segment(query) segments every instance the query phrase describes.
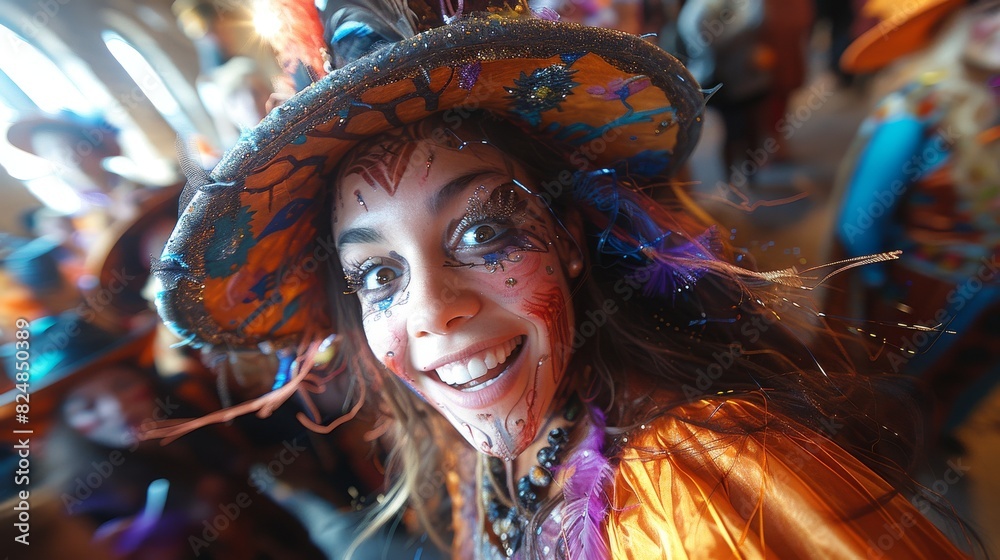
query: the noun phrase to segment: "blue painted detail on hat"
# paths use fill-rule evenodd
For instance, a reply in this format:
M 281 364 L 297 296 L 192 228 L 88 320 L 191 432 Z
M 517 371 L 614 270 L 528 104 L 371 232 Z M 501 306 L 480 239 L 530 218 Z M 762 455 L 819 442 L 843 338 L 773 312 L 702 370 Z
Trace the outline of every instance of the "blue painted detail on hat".
M 250 222 L 254 213 L 249 206 L 243 206 L 237 212 L 235 216 L 222 216 L 215 223 L 212 236 L 205 251 L 206 274 L 211 278 L 222 278 L 230 275 L 247 262 L 249 250 L 257 244 L 251 232 Z
M 271 234 L 281 231 L 297 223 L 305 212 L 314 203 L 310 199 L 304 198 L 297 198 L 287 204 L 277 212 L 258 237 L 258 241 L 266 237 Z
M 529 75 L 522 71 L 519 79 L 514 80 L 515 87 L 504 87 L 508 94 L 507 98 L 512 100 L 511 111 L 533 126 L 538 126 L 541 122 L 541 113 L 554 109 L 559 110 L 561 105 L 567 96 L 573 94 L 572 89 L 580 85 L 571 78 L 577 72 L 562 64 L 555 64 L 544 68 L 538 68 Z
M 560 54 L 560 58 L 566 65 L 570 66 L 588 53 L 585 51 L 579 51 L 581 52 L 564 53 Z
M 665 150 L 644 150 L 622 161 L 615 167 L 629 175 L 636 175 L 649 177 L 662 174 L 668 167 L 671 160 L 669 151 Z
M 295 316 L 301 308 L 302 298 L 302 294 L 299 294 L 284 305 L 282 309 L 282 316 L 269 330 L 269 335 L 272 336 L 282 327 L 286 324 L 288 320 Z
M 307 139 L 306 135 L 302 134 L 294 139 L 290 143 L 294 145 L 300 145 L 304 144 L 307 140 Z
M 282 319 L 276 326 L 284 324 L 289 319 L 299 312 L 301 305 L 301 301 L 302 295 L 301 293 L 287 303 L 283 311 Z
M 265 301 L 267 295 L 277 284 L 278 273 L 275 271 L 264 275 L 249 290 L 252 295 L 243 299 L 241 303 L 251 303 L 255 301 Z
M 563 126 L 553 123 L 556 126 L 550 126 L 548 131 L 556 139 L 572 145 L 579 145 L 599 138 L 615 128 L 634 124 L 655 122 L 654 116 L 661 115 L 665 113 L 675 114 L 675 109 L 670 106 L 635 112 L 630 106 L 623 115 L 603 125 L 596 127 L 586 123 L 575 123 Z

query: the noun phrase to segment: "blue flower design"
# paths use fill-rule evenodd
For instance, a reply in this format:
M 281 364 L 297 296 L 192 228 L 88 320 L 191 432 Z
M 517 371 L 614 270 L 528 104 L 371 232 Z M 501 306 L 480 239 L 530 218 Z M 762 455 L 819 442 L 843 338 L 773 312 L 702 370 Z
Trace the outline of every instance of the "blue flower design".
M 515 87 L 504 87 L 513 103 L 512 110 L 532 126 L 538 126 L 541 121 L 541 113 L 554 109 L 559 110 L 561 104 L 578 84 L 571 79 L 577 71 L 569 69 L 565 64 L 555 64 L 548 67 L 536 69 L 529 76 L 522 72 L 520 78 L 514 80 Z

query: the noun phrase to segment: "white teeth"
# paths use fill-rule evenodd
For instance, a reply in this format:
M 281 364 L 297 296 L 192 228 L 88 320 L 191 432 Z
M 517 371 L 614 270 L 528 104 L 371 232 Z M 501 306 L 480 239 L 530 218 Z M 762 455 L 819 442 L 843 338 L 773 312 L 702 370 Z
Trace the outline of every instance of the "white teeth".
M 471 369 L 459 367 L 455 368 L 455 370 L 457 373 L 457 384 L 465 383 L 475 378 L 472 374 Z
M 437 368 L 437 373 L 442 382 L 451 385 L 460 385 L 483 376 L 490 370 L 505 362 L 512 352 L 522 342 L 522 337 L 518 336 L 496 347 L 484 351 L 470 358 L 467 363 L 453 362 Z
M 487 373 L 488 369 L 484 361 L 477 358 L 473 358 L 468 365 L 468 373 L 471 374 L 471 379 L 475 379 L 484 375 Z

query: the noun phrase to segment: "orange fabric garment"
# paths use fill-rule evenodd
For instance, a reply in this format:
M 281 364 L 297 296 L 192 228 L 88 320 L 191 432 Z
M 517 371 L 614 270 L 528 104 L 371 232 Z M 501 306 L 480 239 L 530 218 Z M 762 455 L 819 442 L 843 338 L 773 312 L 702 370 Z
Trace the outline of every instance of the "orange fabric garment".
M 902 495 L 893 495 L 889 484 L 841 448 L 819 434 L 771 415 L 762 404 L 739 400 L 713 401 L 703 400 L 679 407 L 629 436 L 615 477 L 607 529 L 613 559 L 777 558 L 898 558 L 921 559 L 962 558 L 966 557 Z

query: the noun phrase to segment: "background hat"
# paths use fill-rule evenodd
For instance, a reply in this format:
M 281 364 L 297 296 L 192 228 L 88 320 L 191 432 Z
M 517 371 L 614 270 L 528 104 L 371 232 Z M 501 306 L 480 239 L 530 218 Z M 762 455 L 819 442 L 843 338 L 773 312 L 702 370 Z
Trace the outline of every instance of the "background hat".
M 33 135 L 42 131 L 51 131 L 62 132 L 78 136 L 80 140 L 86 142 L 95 147 L 102 146 L 110 147 L 114 151 L 121 150 L 116 139 L 120 130 L 101 117 L 95 116 L 83 116 L 73 112 L 65 110 L 55 114 L 37 114 L 25 116 L 12 124 L 7 131 L 7 139 L 10 144 L 22 150 L 32 154 L 36 154 L 32 142 Z
M 52 239 L 44 237 L 29 240 L 9 251 L 0 250 L 0 266 L 20 283 L 38 293 L 46 293 L 61 289 L 66 281 L 59 267 L 59 260 L 57 253 L 63 250 L 60 244 Z
M 116 336 L 84 320 L 76 313 L 68 312 L 60 315 L 45 317 L 31 322 L 28 328 L 28 348 L 22 355 L 14 342 L 0 347 L 0 353 L 7 379 L 0 380 L 4 392 L 0 396 L 0 427 L 4 437 L 11 437 L 11 429 L 32 429 L 37 436 L 47 428 L 58 413 L 55 407 L 75 381 L 90 373 L 113 364 L 127 362 L 142 368 L 152 365 L 152 345 L 156 321 L 150 321 L 126 335 Z M 27 424 L 19 424 L 16 419 L 16 404 L 25 402 L 24 397 L 17 397 L 25 392 L 15 387 L 17 371 L 19 363 L 27 363 L 30 377 L 27 386 L 29 410 Z
M 156 305 L 168 326 L 194 345 L 250 346 L 265 341 L 288 347 L 308 338 L 322 339 L 333 331 L 324 270 L 333 256 L 325 200 L 331 177 L 342 156 L 360 141 L 440 112 L 446 122 L 461 121 L 477 110 L 495 114 L 520 126 L 527 134 L 567 149 L 575 171 L 587 166 L 627 168 L 633 178 L 666 178 L 678 169 L 697 141 L 704 99 L 697 83 L 678 60 L 641 38 L 613 30 L 565 24 L 530 17 L 523 3 L 510 8 L 505 4 L 486 13 L 449 19 L 450 23 L 383 47 L 333 72 L 275 109 L 228 154 L 209 177 L 190 179 L 184 197 L 191 197 L 155 271 L 163 286 Z M 411 13 L 414 30 L 424 20 Z M 424 8 L 440 10 L 442 2 L 431 2 Z
M 147 199 L 141 202 L 135 217 L 128 221 L 116 224 L 113 228 L 103 233 L 88 252 L 85 269 L 94 280 L 84 287 L 84 297 L 96 312 L 101 313 L 107 309 L 120 318 L 128 318 L 145 311 L 151 311 L 150 303 L 143 295 L 143 289 L 149 280 L 151 264 L 157 260 L 169 233 L 176 223 L 181 185 L 153 189 Z
M 925 46 L 932 37 L 938 24 L 952 12 L 968 4 L 969 0 L 868 0 L 862 9 L 862 15 L 875 19 L 877 23 L 854 40 L 843 53 L 840 63 L 843 70 L 854 73 L 873 72 L 901 57 Z

